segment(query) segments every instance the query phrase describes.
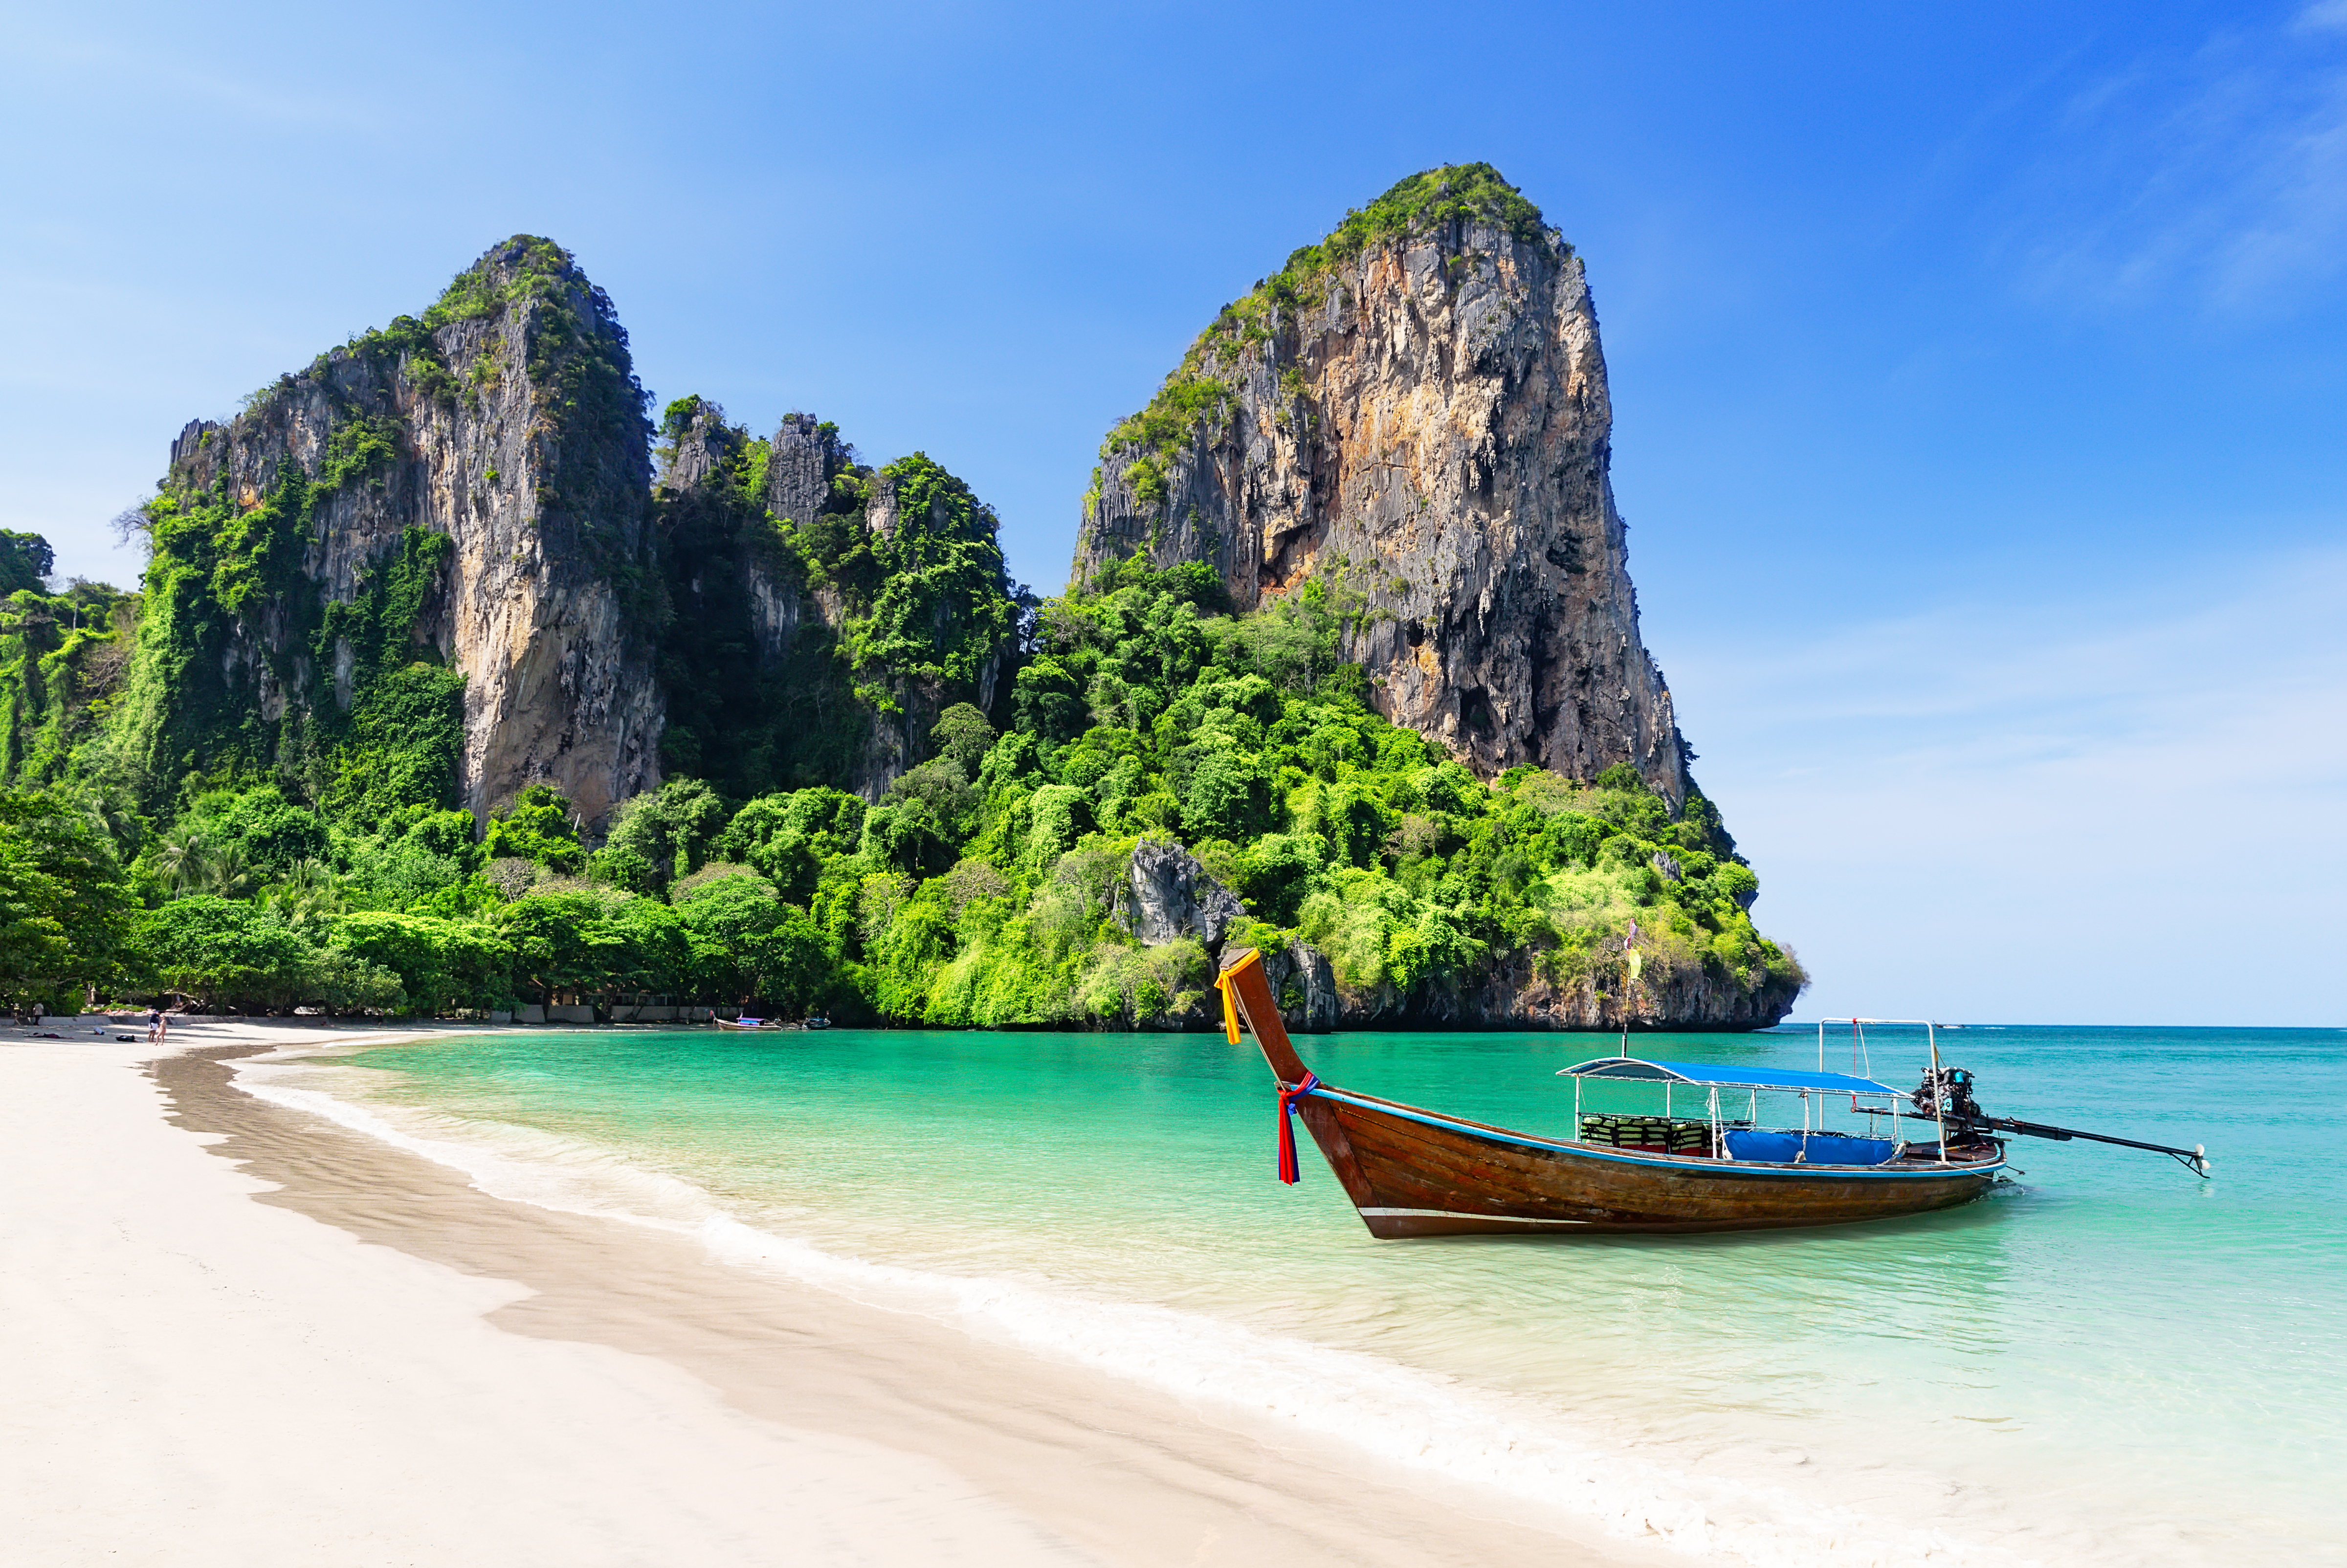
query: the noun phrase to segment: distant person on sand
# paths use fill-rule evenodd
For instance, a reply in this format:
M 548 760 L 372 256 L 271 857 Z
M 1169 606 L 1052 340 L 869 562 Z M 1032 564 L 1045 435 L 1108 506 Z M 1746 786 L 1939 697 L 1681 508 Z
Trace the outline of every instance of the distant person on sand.
M 149 1042 L 162 1043 L 168 1035 L 168 1017 L 159 1008 L 150 1009 L 149 1018 Z

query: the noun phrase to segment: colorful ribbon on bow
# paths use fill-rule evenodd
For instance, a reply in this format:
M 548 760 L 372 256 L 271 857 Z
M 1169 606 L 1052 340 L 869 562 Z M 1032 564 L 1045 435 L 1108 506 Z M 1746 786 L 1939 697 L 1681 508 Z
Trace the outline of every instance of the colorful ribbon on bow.
M 1286 1184 L 1296 1184 L 1301 1178 L 1291 1118 L 1299 1101 L 1314 1092 L 1321 1084 L 1316 1074 L 1307 1071 L 1302 1081 L 1294 1087 L 1281 1085 L 1278 1091 L 1278 1180 Z

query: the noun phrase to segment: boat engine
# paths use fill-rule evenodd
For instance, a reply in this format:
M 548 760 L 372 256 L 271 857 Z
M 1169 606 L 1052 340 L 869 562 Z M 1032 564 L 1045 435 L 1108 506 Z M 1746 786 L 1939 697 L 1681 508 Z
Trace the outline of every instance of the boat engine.
M 1973 1099 L 1973 1076 L 1968 1070 L 1952 1067 L 1926 1070 L 1913 1102 L 1927 1114 L 1936 1112 L 1952 1130 L 1959 1128 L 1968 1131 L 1983 1129 L 1991 1122 Z

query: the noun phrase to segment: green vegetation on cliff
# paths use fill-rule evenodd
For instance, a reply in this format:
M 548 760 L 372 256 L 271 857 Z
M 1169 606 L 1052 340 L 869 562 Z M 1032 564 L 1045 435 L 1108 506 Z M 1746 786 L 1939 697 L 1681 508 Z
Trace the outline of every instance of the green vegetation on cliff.
M 708 778 L 728 793 L 744 796 L 847 774 L 855 765 L 857 737 L 848 722 L 854 708 L 851 681 L 841 664 L 833 630 L 819 616 L 803 616 L 775 650 L 762 649 L 758 579 L 802 587 L 810 578 L 802 551 L 765 501 L 771 445 L 726 422 L 722 410 L 694 395 L 668 405 L 661 428 L 663 459 L 672 464 L 680 441 L 699 440 L 714 466 L 702 483 L 658 491 L 664 599 L 658 669 L 669 708 L 661 747 L 664 772 Z M 859 535 L 863 495 L 852 453 L 826 425 L 822 445 L 833 509 L 805 521 L 807 534 L 839 542 L 834 559 Z
M 1488 786 L 1416 734 L 1390 726 L 1364 705 L 1358 670 L 1337 661 L 1342 582 L 1324 578 L 1273 610 L 1240 618 L 1218 612 L 1219 585 L 1203 566 L 1158 573 L 1127 563 L 1084 594 L 1043 608 L 1043 646 L 1018 677 L 1015 732 L 996 740 L 973 770 L 946 754 L 905 776 L 866 820 L 862 855 L 824 862 L 813 897 L 843 956 L 842 981 L 887 1016 L 944 1024 L 1130 1020 L 1196 1007 L 1211 970 L 1194 942 L 1140 949 L 1111 918 L 1126 861 L 1143 835 L 1181 842 L 1246 902 L 1252 919 L 1236 938 L 1278 950 L 1299 939 L 1328 957 L 1342 991 L 1394 1017 L 1460 1017 L 1462 995 L 1508 960 L 1529 964 L 1555 987 L 1618 988 L 1622 933 L 1642 914 L 1647 985 L 1695 971 L 1747 993 L 1784 986 L 1799 974 L 1788 956 L 1756 934 L 1746 912 L 1758 883 L 1700 796 L 1677 818 L 1625 767 L 1580 786 L 1530 769 Z M 867 918 L 876 899 L 888 910 L 876 934 Z M 860 924 L 844 918 L 851 886 Z
M 1212 569 L 1112 562 L 1068 597 L 1038 605 L 1010 584 L 991 508 L 921 452 L 876 468 L 811 417 L 756 440 L 697 396 L 669 405 L 658 430 L 668 482 L 651 487 L 641 395 L 610 304 L 555 246 L 522 237 L 496 249 L 434 304 L 263 390 L 235 425 L 199 428 L 138 520 L 152 553 L 138 595 L 82 582 L 51 594 L 44 541 L 0 536 L 0 990 L 12 1001 L 177 995 L 208 1007 L 386 1013 L 648 998 L 933 1026 L 1157 1026 L 1203 1020 L 1217 943 L 1255 944 L 1281 958 L 1290 1001 L 1395 1022 L 1472 1021 L 1529 996 L 1552 1018 L 1652 1016 L 1661 996 L 1702 993 L 1709 1016 L 1765 1022 L 1801 983 L 1798 965 L 1750 923 L 1757 880 L 1699 793 L 1674 808 L 1624 765 L 1581 781 L 1522 768 L 1491 782 L 1373 711 L 1363 671 L 1338 657 L 1364 611 L 1339 563 L 1261 612 L 1235 616 Z M 484 338 L 520 347 L 534 424 L 538 570 L 584 562 L 619 591 L 620 631 L 650 647 L 666 712 L 662 784 L 591 821 L 543 782 L 465 811 L 466 682 L 436 649 L 457 548 L 436 506 L 505 479 L 478 448 L 462 485 L 427 491 L 417 427 L 486 400 L 518 363 Z M 1485 165 L 1406 179 L 1224 313 L 1151 407 L 1112 436 L 1162 498 L 1164 459 L 1230 395 L 1214 373 L 1368 244 L 1468 218 L 1539 240 L 1540 216 Z M 1135 857 L 1221 911 L 1209 929 L 1153 930 L 1135 894 Z
M 1136 844 L 1180 843 L 1247 906 L 1229 941 L 1316 948 L 1352 1006 L 1391 1019 L 1451 1019 L 1487 978 L 1593 993 L 1615 1012 L 1696 976 L 1724 993 L 1787 993 L 1801 972 L 1746 916 L 1758 886 L 1702 794 L 1675 814 L 1625 766 L 1581 783 L 1524 769 L 1490 784 L 1363 704 L 1359 670 L 1336 658 L 1348 599 L 1337 574 L 1264 613 L 1226 615 L 1209 569 L 1124 565 L 1090 592 L 1046 603 L 1035 651 L 1010 692 L 1010 733 L 963 703 L 933 725 L 934 753 L 869 804 L 825 783 L 748 796 L 685 778 L 630 802 L 596 848 L 560 794 L 536 785 L 477 833 L 471 816 L 431 805 L 437 781 L 401 775 L 397 744 L 351 744 L 317 796 L 254 778 L 191 794 L 166 825 L 101 809 L 76 786 L 0 796 L 0 976 L 17 999 L 170 990 L 208 1005 L 393 1011 L 646 994 L 941 1026 L 1116 1026 L 1200 1017 L 1212 957 L 1195 936 L 1143 947 L 1120 911 Z M 1638 920 L 1643 975 L 1624 969 L 1630 920 Z
M 127 990 L 165 988 L 216 1006 L 441 1009 L 648 995 L 929 1025 L 1134 1025 L 1202 1016 L 1212 958 L 1195 936 L 1143 946 L 1121 915 L 1131 857 L 1143 838 L 1183 845 L 1247 907 L 1227 938 L 1281 953 L 1308 944 L 1355 1009 L 1399 1020 L 1456 1019 L 1489 979 L 1593 994 L 1611 1017 L 1674 985 L 1700 982 L 1725 995 L 1790 994 L 1799 967 L 1748 920 L 1757 881 L 1699 794 L 1676 815 L 1625 766 L 1578 783 L 1527 768 L 1490 784 L 1364 705 L 1358 670 L 1336 658 L 1348 603 L 1340 576 L 1324 577 L 1274 610 L 1238 618 L 1223 612 L 1212 573 L 1195 566 L 1160 573 L 1127 563 L 1090 591 L 1044 605 L 1036 652 L 1016 677 L 1006 734 L 971 706 L 952 707 L 934 728 L 935 756 L 900 776 L 876 804 L 823 784 L 740 798 L 692 778 L 630 801 L 600 849 L 589 847 L 565 800 L 533 787 L 477 836 L 466 814 L 410 807 L 384 818 L 326 798 L 307 805 L 268 783 L 199 794 L 162 834 L 133 820 L 119 830 L 142 851 L 98 884 L 156 907 L 102 954 L 67 965 L 29 924 L 22 973 Z M 8 809 L 57 815 L 57 796 L 29 795 Z M 1624 937 L 1635 918 L 1643 973 L 1625 968 Z
M 1010 643 L 1016 611 L 994 514 L 964 482 L 920 452 L 874 470 L 826 423 L 811 426 L 823 474 L 822 501 L 810 517 L 776 517 L 766 493 L 773 444 L 727 422 L 722 408 L 695 395 L 672 402 L 664 412 L 662 460 L 673 473 L 681 446 L 692 443 L 710 466 L 692 484 L 661 486 L 658 497 L 665 600 L 660 638 L 661 678 L 669 706 L 661 750 L 667 771 L 702 777 L 736 798 L 857 775 L 876 714 L 897 714 L 915 687 L 947 703 L 977 698 L 985 670 Z M 876 490 L 889 497 L 887 526 L 872 521 Z
M 77 749 L 93 739 L 120 688 L 135 641 L 138 600 L 102 584 L 76 580 L 64 594 L 49 596 L 36 579 L 32 587 L 17 589 L 0 603 L 0 778 L 33 784 L 48 784 L 66 777 Z M 45 541 L 39 558 L 48 558 Z
M 363 482 L 374 466 L 373 428 L 363 417 L 335 430 L 323 474 L 315 478 L 284 460 L 265 494 L 237 496 L 224 475 L 209 490 L 170 487 L 145 509 L 152 548 L 137 619 L 137 656 L 91 771 L 127 790 L 143 809 L 170 815 L 191 791 L 269 777 L 369 820 L 409 807 L 452 805 L 456 754 L 461 746 L 462 677 L 441 667 L 437 651 L 411 636 L 450 548 L 446 536 L 408 527 L 396 548 L 364 576 L 354 599 L 328 603 L 301 589 L 300 563 L 319 507 L 344 486 Z M 275 705 L 254 701 L 254 684 L 282 695 Z M 245 664 L 266 660 L 265 674 Z M 367 438 L 342 441 L 354 429 Z

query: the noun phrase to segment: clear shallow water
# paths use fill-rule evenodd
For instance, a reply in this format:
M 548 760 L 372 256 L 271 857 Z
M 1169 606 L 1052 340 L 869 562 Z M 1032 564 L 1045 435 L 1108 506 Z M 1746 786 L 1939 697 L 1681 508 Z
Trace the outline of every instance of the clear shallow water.
M 1248 1406 L 1382 1455 L 1542 1499 L 1725 1562 L 2228 1563 L 2286 1553 L 2300 1563 L 2347 1563 L 2336 1515 L 2347 1454 L 2347 1161 L 2325 1122 L 2347 1089 L 2347 1031 L 2004 1029 L 1943 1035 L 1945 1059 L 1975 1071 L 1989 1111 L 2212 1150 L 2218 1177 L 2205 1184 L 2155 1154 L 2017 1140 L 2020 1183 L 1970 1208 L 1903 1222 L 1757 1236 L 1371 1242 L 1307 1140 L 1301 1187 L 1273 1181 L 1274 1103 L 1260 1057 L 1215 1035 L 608 1032 L 444 1039 L 251 1074 L 253 1086 L 427 1148 L 503 1195 L 696 1230 L 734 1258 L 1212 1402 Z M 1553 1069 L 1613 1049 L 1610 1037 L 1351 1034 L 1300 1042 L 1327 1081 L 1527 1130 L 1566 1130 L 1573 1099 Z M 1634 1041 L 1665 1058 L 1816 1065 L 1813 1030 Z M 1902 1086 L 1918 1076 L 1922 1042 L 1877 1031 L 1872 1067 Z M 1651 1109 L 1623 1086 L 1618 1109 Z

